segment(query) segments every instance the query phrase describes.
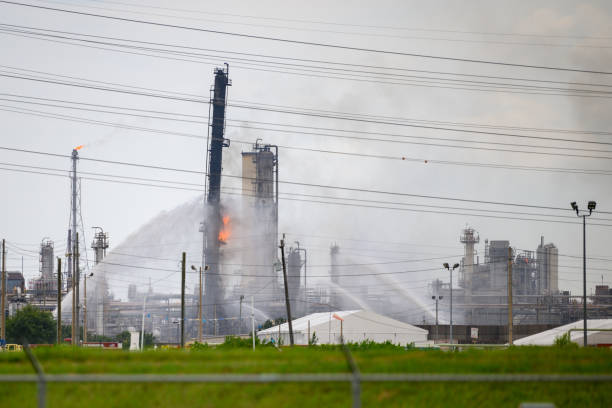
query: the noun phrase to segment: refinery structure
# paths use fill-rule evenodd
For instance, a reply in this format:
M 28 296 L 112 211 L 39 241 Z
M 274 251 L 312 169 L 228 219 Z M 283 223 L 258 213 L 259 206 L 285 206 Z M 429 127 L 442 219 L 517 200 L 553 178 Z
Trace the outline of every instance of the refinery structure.
M 295 241 L 284 240 L 280 251 L 279 208 L 279 148 L 260 139 L 241 152 L 241 183 L 239 199 L 226 200 L 222 192 L 224 151 L 228 154 L 231 141 L 224 135 L 228 89 L 231 84 L 227 67 L 215 69 L 210 101 L 211 109 L 206 155 L 206 178 L 203 198 L 154 220 L 134 236 L 160 236 L 155 232 L 175 230 L 176 236 L 200 237 L 189 248 L 167 247 L 144 248 L 139 253 L 129 252 L 125 243 L 111 249 L 109 234 L 101 227 L 94 227 L 92 242 L 86 242 L 81 217 L 81 192 L 77 166 L 81 145 L 72 151 L 70 214 L 65 252 L 59 254 L 52 239 L 44 238 L 40 245 L 40 276 L 29 281 L 27 289 L 22 275 L 16 272 L 7 273 L 9 315 L 28 303 L 57 314 L 58 299 L 61 299 L 61 320 L 72 327 L 72 338 L 76 337 L 81 329 L 91 335 L 110 337 L 125 331 L 150 332 L 160 343 L 174 343 L 210 336 L 249 333 L 253 324 L 287 316 L 289 308 L 293 318 L 334 310 L 368 310 L 411 324 L 431 324 L 438 319 L 441 324 L 448 324 L 451 310 L 450 303 L 452 289 L 454 323 L 461 325 L 507 325 L 509 299 L 513 306 L 512 320 L 515 325 L 543 324 L 560 325 L 582 318 L 580 299 L 559 287 L 559 253 L 557 247 L 541 238 L 537 249 L 514 249 L 508 240 L 481 240 L 476 229 L 466 227 L 458 237 L 465 251 L 452 279 L 435 280 L 429 284 L 429 294 L 439 300 L 440 315 L 433 312 L 429 296 L 422 296 L 405 287 L 391 274 L 378 274 L 374 266 L 352 262 L 338 243 L 330 243 L 326 280 L 309 280 L 308 248 Z M 609 288 L 601 283 L 592 301 L 591 318 L 612 315 Z M 113 281 L 133 277 L 138 283 L 130 283 L 124 296 L 113 293 Z M 155 285 L 171 281 L 178 285 L 182 275 L 182 286 L 161 290 Z M 185 274 L 198 283 L 186 289 Z M 180 264 L 179 251 L 187 252 L 188 258 Z M 93 252 L 93 260 L 88 260 L 86 244 Z

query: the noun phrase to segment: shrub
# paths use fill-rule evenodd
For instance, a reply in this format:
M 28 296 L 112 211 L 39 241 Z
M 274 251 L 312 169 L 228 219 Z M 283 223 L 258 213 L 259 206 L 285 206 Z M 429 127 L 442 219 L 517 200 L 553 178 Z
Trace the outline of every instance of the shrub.
M 570 333 L 568 332 L 559 336 L 555 337 L 554 341 L 554 345 L 558 347 L 568 347 L 577 348 L 578 346 L 579 345 L 571 341 Z
M 190 351 L 205 351 L 210 349 L 208 343 L 201 343 L 197 341 L 195 341 L 190 347 Z

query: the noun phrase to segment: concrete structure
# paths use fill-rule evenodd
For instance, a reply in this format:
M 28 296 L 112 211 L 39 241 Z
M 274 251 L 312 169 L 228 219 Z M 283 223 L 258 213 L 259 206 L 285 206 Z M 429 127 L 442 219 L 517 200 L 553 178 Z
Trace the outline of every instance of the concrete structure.
M 242 152 L 242 219 L 243 229 L 256 238 L 251 240 L 242 252 L 243 265 L 258 265 L 248 268 L 248 273 L 243 275 L 257 275 L 255 276 L 242 276 L 240 286 L 241 295 L 249 296 L 254 293 L 267 292 L 261 296 L 269 298 L 280 292 L 279 277 L 278 247 L 279 243 L 278 230 L 278 187 L 276 177 L 278 173 L 278 156 L 271 150 L 277 146 L 255 144 L 250 152 Z
M 571 341 L 579 345 L 583 345 L 583 321 L 580 320 L 575 322 L 558 327 L 542 332 L 514 341 L 514 345 L 537 345 L 544 346 L 553 345 L 556 338 L 568 333 L 570 329 L 576 329 L 570 333 Z M 612 346 L 612 331 L 597 331 L 597 329 L 612 330 L 612 319 L 589 319 L 587 322 L 588 329 L 587 336 L 587 345 L 605 345 Z
M 317 344 L 340 344 L 341 330 L 345 342 L 358 342 L 369 340 L 381 343 L 387 341 L 402 345 L 413 343 L 422 345 L 427 343 L 428 331 L 370 311 L 362 310 L 352 310 L 348 311 L 335 311 L 315 313 L 293 320 L 293 326 L 295 345 L 307 345 L 309 334 L 311 339 L 315 333 L 317 340 Z M 279 336 L 282 344 L 289 344 L 289 332 L 287 322 L 261 331 L 256 334 L 262 341 L 279 341 Z M 344 319 L 342 322 L 334 316 Z M 310 333 L 307 331 L 310 324 Z

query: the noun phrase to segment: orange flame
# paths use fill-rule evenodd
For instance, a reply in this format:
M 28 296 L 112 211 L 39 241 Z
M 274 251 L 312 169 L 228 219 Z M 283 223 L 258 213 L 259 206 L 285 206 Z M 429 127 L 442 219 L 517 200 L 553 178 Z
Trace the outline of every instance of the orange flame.
M 76 147 L 75 146 L 74 150 L 79 150 L 84 147 L 84 145 L 80 145 Z
M 219 233 L 218 237 L 219 241 L 226 244 L 231 234 L 230 217 L 226 215 L 222 217 L 222 227 Z

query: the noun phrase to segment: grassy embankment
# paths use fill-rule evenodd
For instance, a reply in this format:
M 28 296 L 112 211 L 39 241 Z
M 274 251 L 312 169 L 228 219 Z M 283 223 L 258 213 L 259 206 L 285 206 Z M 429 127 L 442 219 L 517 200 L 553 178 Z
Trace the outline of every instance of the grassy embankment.
M 174 350 L 138 353 L 134 352 L 57 348 L 34 350 L 46 373 L 304 373 L 337 373 L 349 370 L 341 350 L 310 348 L 284 349 L 280 352 L 271 348 L 262 348 L 254 352 L 248 349 L 211 349 L 194 352 Z M 338 383 L 324 384 L 229 384 L 225 385 L 137 384 L 49 384 L 48 389 L 48 407 L 168 407 L 177 406 L 204 407 L 223 406 L 240 407 L 263 406 L 315 406 L 319 407 L 350 406 L 350 385 Z M 357 350 L 353 353 L 360 370 L 365 373 L 519 373 L 612 374 L 612 349 L 549 348 L 527 347 L 504 350 L 475 350 L 460 352 L 390 349 Z M 383 384 L 364 384 L 362 394 L 363 406 L 391 406 L 516 407 L 523 401 L 552 401 L 558 406 L 609 406 L 611 383 L 585 383 L 438 383 L 403 384 L 387 383 Z M 0 384 L 0 407 L 22 407 L 35 406 L 36 388 L 35 384 Z M 33 373 L 31 366 L 23 353 L 0 353 L 0 374 Z

